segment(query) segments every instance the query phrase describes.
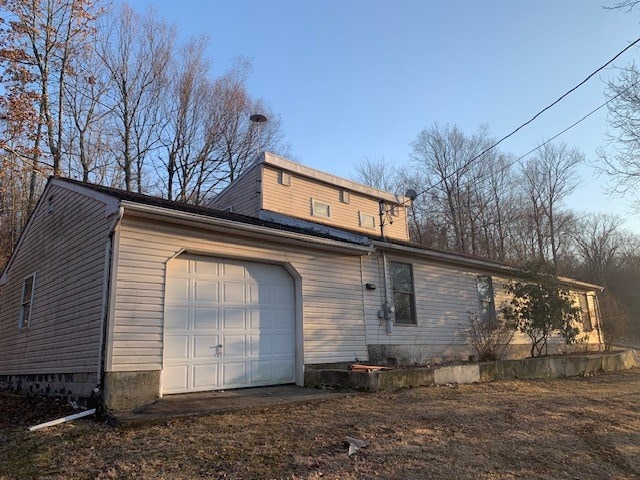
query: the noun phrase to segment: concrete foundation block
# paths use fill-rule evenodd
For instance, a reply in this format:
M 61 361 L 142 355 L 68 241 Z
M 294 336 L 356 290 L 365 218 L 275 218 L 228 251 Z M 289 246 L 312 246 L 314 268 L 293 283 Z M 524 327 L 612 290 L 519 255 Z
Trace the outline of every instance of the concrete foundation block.
M 160 388 L 160 370 L 156 371 L 124 372 L 106 372 L 104 378 L 104 405 L 107 411 L 120 412 L 127 411 L 153 403 L 159 398 Z
M 466 384 L 480 382 L 480 369 L 478 364 L 470 364 L 468 365 L 456 365 L 437 368 L 434 372 L 434 380 L 436 385 L 455 384 Z

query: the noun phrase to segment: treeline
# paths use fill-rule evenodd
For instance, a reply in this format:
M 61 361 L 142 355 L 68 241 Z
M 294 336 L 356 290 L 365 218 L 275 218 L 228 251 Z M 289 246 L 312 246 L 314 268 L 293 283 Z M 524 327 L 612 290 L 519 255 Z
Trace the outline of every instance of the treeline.
M 631 334 L 640 339 L 640 297 L 636 291 L 640 276 L 640 236 L 625 230 L 623 218 L 611 214 L 570 211 L 563 202 L 581 183 L 578 167 L 585 161 L 583 153 L 562 143 L 546 143 L 525 159 L 491 148 L 495 141 L 484 126 L 469 135 L 454 125 L 440 125 L 436 123 L 420 132 L 411 145 L 411 160 L 400 166 L 383 158 L 364 158 L 355 164 L 355 179 L 374 187 L 403 193 L 410 187 L 419 194 L 409 211 L 410 231 L 413 240 L 430 247 L 520 265 L 533 262 L 550 264 L 559 274 L 578 278 L 604 286 L 606 293 L 602 296 L 603 314 L 613 312 L 608 321 L 620 336 Z
M 262 101 L 251 96 L 245 84 L 252 65 L 241 58 L 227 71 L 213 75 L 205 36 L 182 40 L 175 28 L 151 10 L 141 14 L 124 4 L 113 10 L 100 0 L 0 0 L 0 215 L 0 265 L 4 264 L 49 175 L 54 174 L 197 204 L 237 176 L 261 148 L 286 154 L 281 121 Z M 248 117 L 256 113 L 267 115 L 269 122 L 253 124 Z

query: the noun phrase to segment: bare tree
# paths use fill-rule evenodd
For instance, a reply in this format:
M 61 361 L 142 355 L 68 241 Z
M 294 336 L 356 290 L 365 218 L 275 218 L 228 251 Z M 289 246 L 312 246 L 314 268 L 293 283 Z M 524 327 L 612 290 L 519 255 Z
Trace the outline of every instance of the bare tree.
M 545 259 L 548 253 L 557 270 L 559 254 L 567 228 L 568 218 L 558 215 L 562 201 L 576 189 L 580 182 L 580 178 L 577 174 L 577 166 L 585 160 L 583 154 L 575 148 L 571 149 L 564 144 L 547 143 L 542 145 L 535 156 L 530 159 L 524 166 L 521 173 L 526 189 L 529 202 L 530 214 L 536 229 L 536 237 L 538 245 L 538 252 L 540 259 Z M 545 244 L 548 238 L 549 245 Z
M 401 178 L 400 173 L 394 162 L 384 157 L 371 157 L 363 156 L 353 164 L 354 173 L 353 179 L 358 182 L 376 189 L 396 193 L 402 193 L 404 180 Z
M 470 161 L 486 148 L 489 142 L 488 135 L 485 127 L 481 127 L 474 135 L 467 136 L 456 126 L 445 125 L 443 128 L 436 123 L 420 132 L 417 137 L 411 144 L 413 165 L 425 182 L 432 201 L 437 201 L 441 206 L 440 212 L 454 231 L 451 241 L 451 248 L 459 252 L 470 253 L 476 249 L 474 238 L 476 231 L 471 223 L 475 216 L 473 209 L 477 206 L 474 195 L 474 178 L 482 167 L 477 166 L 484 163 L 482 158 Z
M 140 193 L 143 189 L 143 179 L 145 163 L 152 152 L 159 147 L 159 133 L 157 129 L 161 122 L 161 99 L 167 88 L 166 67 L 169 63 L 174 48 L 175 30 L 162 20 L 157 18 L 151 9 L 141 17 L 127 5 L 123 5 L 106 28 L 99 51 L 100 56 L 108 72 L 110 106 L 113 110 L 112 121 L 116 134 L 112 141 L 115 156 L 124 176 L 124 188 L 129 191 L 135 189 Z

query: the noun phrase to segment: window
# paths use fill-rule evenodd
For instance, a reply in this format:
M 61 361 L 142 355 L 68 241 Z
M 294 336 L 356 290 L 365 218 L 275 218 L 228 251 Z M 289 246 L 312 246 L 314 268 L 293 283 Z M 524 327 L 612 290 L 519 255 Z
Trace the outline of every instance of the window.
M 376 229 L 375 228 L 375 216 L 366 214 L 361 212 L 359 212 L 359 218 L 360 226 L 364 228 Z
M 480 319 L 486 321 L 495 319 L 496 315 L 492 280 L 491 276 L 477 276 L 477 287 L 479 307 L 479 313 Z
M 416 317 L 414 293 L 414 287 L 412 265 L 403 263 L 390 262 L 391 269 L 393 297 L 395 312 L 395 324 L 401 324 L 412 325 L 416 324 Z
M 586 293 L 579 293 L 578 295 L 581 313 L 581 317 L 584 331 L 588 332 L 592 330 L 593 328 L 590 311 L 589 309 L 587 295 Z
M 394 205 L 395 206 L 391 206 L 389 211 L 391 215 L 396 217 L 399 216 L 399 207 Z
M 282 185 L 289 186 L 291 185 L 291 177 L 290 173 L 280 170 L 278 172 L 278 183 Z
M 331 214 L 331 210 L 330 205 L 316 200 L 312 199 L 312 215 L 315 216 L 330 218 Z
M 350 192 L 346 190 L 341 190 L 340 193 L 340 202 L 342 203 L 349 204 L 350 202 Z
M 19 328 L 24 328 L 29 326 L 31 318 L 31 314 L 35 283 L 35 273 L 34 273 L 26 277 L 23 282 L 22 294 L 20 306 L 19 319 Z

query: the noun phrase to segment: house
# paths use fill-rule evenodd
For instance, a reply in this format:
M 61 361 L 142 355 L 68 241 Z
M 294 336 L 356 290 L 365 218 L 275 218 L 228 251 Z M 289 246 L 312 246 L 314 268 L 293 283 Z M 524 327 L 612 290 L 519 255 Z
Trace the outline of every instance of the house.
M 305 368 L 355 361 L 422 363 L 438 358 L 466 358 L 471 352 L 466 333 L 469 315 L 494 311 L 505 299 L 504 284 L 517 273 L 513 266 L 424 248 L 408 240 L 406 208 L 410 199 L 389 194 L 294 163 L 270 154 L 263 154 L 256 163 L 211 202 L 211 207 L 198 207 L 62 178 L 51 177 L 0 279 L 0 387 L 84 400 L 98 393 L 111 410 L 131 409 L 168 394 L 303 382 Z M 598 346 L 597 286 L 564 278 L 581 303 L 587 343 Z M 516 336 L 513 341 L 516 350 L 528 351 L 527 339 Z

